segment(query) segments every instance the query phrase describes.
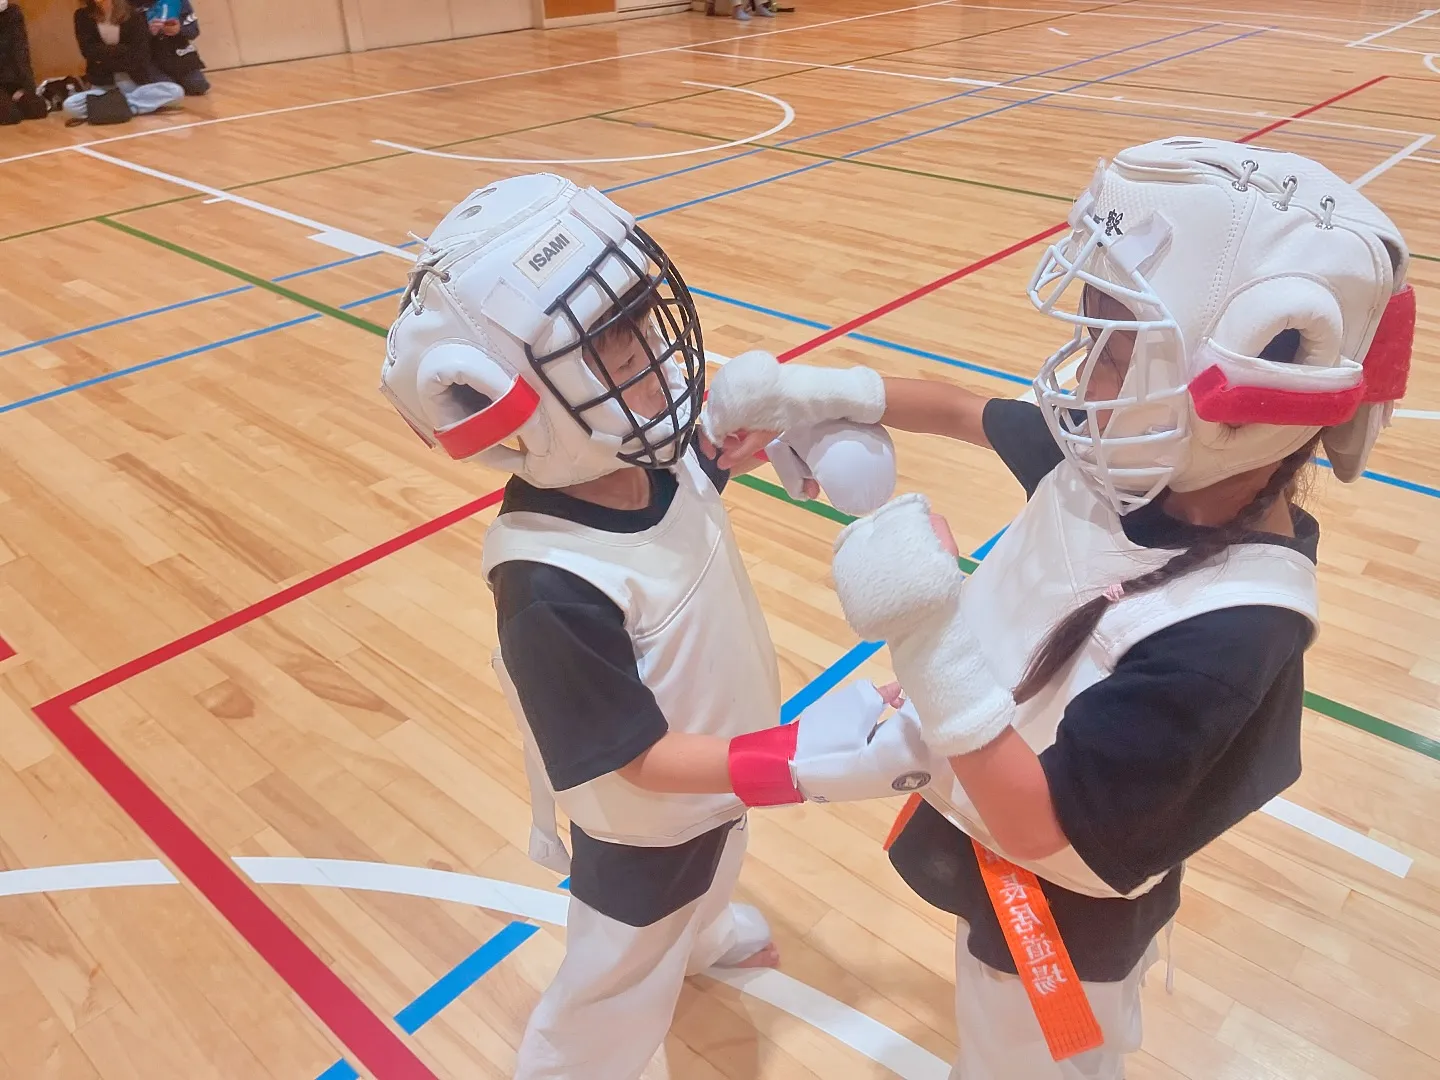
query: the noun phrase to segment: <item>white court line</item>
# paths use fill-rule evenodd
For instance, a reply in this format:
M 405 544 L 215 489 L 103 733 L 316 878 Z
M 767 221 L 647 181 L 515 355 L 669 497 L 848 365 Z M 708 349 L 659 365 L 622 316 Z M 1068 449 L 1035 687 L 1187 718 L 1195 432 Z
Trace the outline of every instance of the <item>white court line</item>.
M 1048 27 L 1049 31 L 1061 36 L 1070 36 L 1069 32 L 1053 27 Z
M 373 862 L 287 857 L 245 857 L 233 860 L 255 883 L 381 892 L 459 903 L 558 926 L 566 923 L 569 898 L 564 894 L 459 872 Z M 739 971 L 711 968 L 705 974 L 754 997 L 823 1032 L 907 1080 L 946 1080 L 951 1066 L 902 1035 L 818 989 L 775 971 Z M 144 885 L 178 885 L 178 881 L 158 859 L 123 862 L 65 865 L 0 872 L 0 896 Z
M 1199 13 L 1211 12 L 1229 14 L 1254 15 L 1254 10 L 1199 7 L 1191 5 L 1172 5 L 1159 3 L 1138 2 L 1131 0 L 1126 6 L 1135 9 L 1141 8 L 1168 11 L 1191 11 Z M 1360 19 L 1328 16 L 1305 15 L 1291 17 L 1309 20 L 1341 23 L 1373 25 L 1381 20 L 1375 19 Z M 1061 0 L 1059 1 L 1078 5 L 1091 2 L 1091 0 Z
M 928 0 L 928 2 L 891 9 L 884 11 L 765 31 L 745 32 L 728 37 L 613 55 L 525 70 L 412 88 L 297 105 L 143 130 L 82 143 L 0 158 L 0 165 L 124 140 L 147 137 L 217 124 L 253 119 L 339 105 L 365 102 L 528 76 L 545 74 L 603 63 L 681 51 L 697 46 L 721 44 L 813 30 L 836 25 L 906 13 L 941 6 L 954 6 L 957 0 Z
M 1440 75 L 1440 66 L 1437 66 L 1437 57 L 1440 57 L 1440 53 L 1429 53 L 1424 55 L 1423 60 L 1426 67 L 1433 72 Z
M 706 975 L 780 1009 L 822 1031 L 907 1080 L 944 1080 L 951 1075 L 951 1066 L 920 1046 L 863 1013 L 814 988 L 773 969 L 712 969 Z
M 280 857 L 238 857 L 233 860 L 257 884 L 303 885 L 398 894 L 455 902 L 556 925 L 566 925 L 568 897 L 559 893 L 462 873 L 429 868 L 360 861 Z
M 1402 29 L 1408 28 L 1426 20 L 1440 12 L 1440 9 L 1430 9 L 1422 12 L 1414 18 L 1373 33 L 1349 43 L 1350 47 L 1363 46 L 1373 41 Z
M 415 258 L 414 254 L 399 248 L 369 240 L 356 234 L 250 199 L 96 151 L 84 146 L 74 147 L 76 152 L 164 181 L 208 194 L 226 202 L 231 202 L 317 231 L 321 235 L 312 239 L 334 238 L 341 244 L 347 244 L 340 250 L 353 251 L 358 248 L 368 251 L 380 251 L 413 263 Z
M 1357 46 L 1345 38 L 1269 24 L 1184 16 L 1142 15 L 1097 10 L 1075 11 L 1060 9 L 1028 8 L 986 5 L 985 11 L 1010 11 L 1034 14 L 1060 14 L 1070 17 L 1090 17 L 1152 22 L 1164 22 L 1194 25 L 1207 25 L 1217 28 L 1238 28 L 1266 30 L 1271 33 L 1322 41 L 1336 45 L 1425 56 L 1422 51 L 1372 43 Z M 1196 11 L 1215 10 L 1219 12 L 1254 16 L 1256 12 L 1237 9 L 1200 9 L 1185 7 L 1181 8 L 1159 8 L 1168 11 Z
M 0 872 L 0 896 L 12 896 L 80 890 L 84 889 L 152 885 L 178 885 L 178 880 L 162 862 L 151 859 L 18 869 Z
M 1261 808 L 1264 813 L 1351 854 L 1397 877 L 1406 878 L 1414 861 L 1408 856 L 1363 834 L 1277 796 Z
M 696 54 L 750 62 L 777 64 L 814 69 L 842 71 L 947 84 L 963 84 L 1012 91 L 1018 94 L 1035 94 L 1037 89 L 989 81 L 969 79 L 955 76 L 934 76 L 863 67 L 856 65 L 830 65 L 740 54 L 715 52 L 695 49 Z M 1274 119 L 1275 113 L 1257 110 L 1240 110 L 1206 107 L 1180 102 L 1153 101 L 1118 95 L 1102 95 L 1073 91 L 1045 91 L 1048 97 L 1059 96 L 1110 104 L 1118 102 L 1130 105 L 1236 117 Z M 1414 137 L 1420 134 L 1411 130 L 1393 129 L 1369 125 L 1301 117 L 1292 122 L 1374 133 L 1394 134 Z
M 762 140 L 788 128 L 795 121 L 795 111 L 789 103 L 778 97 L 749 88 L 690 81 L 684 81 L 682 85 L 743 94 L 763 99 L 779 106 L 783 114 L 780 122 L 767 130 L 748 137 L 720 144 L 670 152 L 611 158 L 531 159 L 487 157 L 432 150 L 380 139 L 372 139 L 375 144 L 431 157 L 488 163 L 528 165 L 566 165 L 624 163 L 668 159 L 724 150 Z
M 1437 137 L 1433 134 L 1420 136 L 1406 147 L 1398 151 L 1354 181 L 1352 186 L 1358 189 L 1363 187 L 1376 178 L 1427 145 Z
M 808 69 L 833 70 L 872 74 L 921 81 L 969 85 L 1001 89 L 1002 84 L 996 81 L 972 79 L 957 76 L 945 77 L 931 76 L 868 68 L 857 65 L 831 65 L 812 62 L 793 61 L 778 58 L 762 57 L 697 49 L 686 50 L 699 55 L 752 62 L 769 63 Z

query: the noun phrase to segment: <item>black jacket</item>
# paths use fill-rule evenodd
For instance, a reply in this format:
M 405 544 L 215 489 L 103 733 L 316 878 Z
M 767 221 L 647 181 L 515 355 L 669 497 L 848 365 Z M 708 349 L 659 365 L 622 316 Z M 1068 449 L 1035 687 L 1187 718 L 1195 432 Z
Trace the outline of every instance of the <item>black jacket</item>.
M 191 0 L 181 0 L 179 10 L 180 31 L 176 36 L 151 35 L 151 57 L 154 64 L 167 78 L 179 81 L 194 72 L 203 70 L 205 66 L 194 43 L 201 31 Z M 155 0 L 144 2 L 137 0 L 133 6 L 148 19 Z
M 35 91 L 35 83 L 23 14 L 19 8 L 12 3 L 6 10 L 0 12 L 0 87 L 8 91 L 7 96 L 16 90 Z
M 74 17 L 75 35 L 80 51 L 86 62 L 86 80 L 94 86 L 113 86 L 117 72 L 126 72 L 136 84 L 164 81 L 164 75 L 158 71 L 151 58 L 150 34 L 146 17 L 142 11 L 135 10 L 121 26 L 119 43 L 113 46 L 106 44 L 100 36 L 96 17 L 87 6 L 76 10 Z

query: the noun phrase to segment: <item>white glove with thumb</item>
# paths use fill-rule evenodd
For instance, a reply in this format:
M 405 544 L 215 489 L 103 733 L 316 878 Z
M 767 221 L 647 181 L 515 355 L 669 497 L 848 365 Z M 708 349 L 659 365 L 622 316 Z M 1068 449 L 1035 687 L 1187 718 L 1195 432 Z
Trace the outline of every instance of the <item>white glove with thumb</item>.
M 950 757 L 977 751 L 1000 735 L 1014 721 L 1015 705 L 1010 687 L 999 685 L 989 668 L 979 644 L 959 613 L 964 576 L 954 557 L 944 549 L 931 523 L 929 501 L 922 495 L 908 494 L 892 500 L 870 516 L 848 525 L 836 539 L 832 571 L 842 608 L 849 625 L 865 639 L 887 641 L 894 671 L 918 715 L 926 744 L 934 754 Z
M 914 791 L 929 784 L 933 775 L 929 753 L 922 738 L 918 718 L 902 710 L 883 722 L 879 721 L 887 706 L 872 683 L 866 680 L 857 680 L 821 698 L 801 714 L 792 766 L 797 787 L 807 800 L 820 803 L 868 800 Z
M 718 447 L 727 436 L 744 431 L 788 431 L 810 427 L 827 420 L 847 420 L 861 424 L 879 424 L 885 410 L 885 388 L 880 374 L 868 368 L 833 369 L 795 364 L 781 365 L 775 357 L 759 350 L 739 355 L 719 369 L 712 381 L 703 417 L 705 435 Z
M 791 499 L 803 499 L 805 480 L 815 480 L 833 506 L 850 515 L 870 514 L 893 495 L 897 478 L 894 445 L 888 433 L 881 425 L 865 425 L 839 420 L 786 431 L 766 448 L 767 456 Z

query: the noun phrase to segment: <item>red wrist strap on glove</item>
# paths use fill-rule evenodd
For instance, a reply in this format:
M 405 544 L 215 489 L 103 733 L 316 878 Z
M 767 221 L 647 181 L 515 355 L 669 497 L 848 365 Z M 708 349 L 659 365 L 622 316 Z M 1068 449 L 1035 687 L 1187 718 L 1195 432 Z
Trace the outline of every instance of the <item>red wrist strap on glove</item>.
M 799 723 L 790 723 L 735 737 L 729 742 L 728 771 L 734 793 L 748 806 L 757 807 L 803 803 L 805 799 L 792 778 L 791 763 L 796 751 Z

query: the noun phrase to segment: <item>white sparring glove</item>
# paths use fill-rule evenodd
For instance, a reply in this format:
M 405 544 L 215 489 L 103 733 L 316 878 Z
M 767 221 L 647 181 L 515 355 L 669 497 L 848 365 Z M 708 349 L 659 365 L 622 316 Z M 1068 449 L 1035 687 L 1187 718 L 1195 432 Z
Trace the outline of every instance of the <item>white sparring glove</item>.
M 826 695 L 806 709 L 796 721 L 731 739 L 729 769 L 733 790 L 749 806 L 772 806 L 803 802 L 861 801 L 914 791 L 929 784 L 933 775 L 928 751 L 921 736 L 918 717 L 902 710 L 881 724 L 879 720 L 887 706 L 871 682 L 859 679 Z
M 743 431 L 789 431 L 810 427 L 827 420 L 847 420 L 861 424 L 879 424 L 885 410 L 885 391 L 881 375 L 866 367 L 834 369 L 794 364 L 781 365 L 772 354 L 753 350 L 732 359 L 714 375 L 702 419 L 706 436 L 719 447 L 727 436 Z
M 846 514 L 863 515 L 874 511 L 893 495 L 897 477 L 894 447 L 888 432 L 880 425 L 863 425 L 848 421 L 826 421 L 813 426 L 786 431 L 766 448 L 766 454 L 789 495 L 795 499 L 804 499 L 804 481 L 814 479 L 832 505 Z
M 953 556 L 943 548 L 931 525 L 929 501 L 922 495 L 907 493 L 843 529 L 836 540 L 832 571 L 842 608 L 849 625 L 865 639 L 887 641 L 894 671 L 919 715 L 925 742 L 933 753 L 949 757 L 977 751 L 998 737 L 1013 722 L 1016 708 L 1010 688 L 996 681 L 973 634 L 958 613 L 964 576 Z

